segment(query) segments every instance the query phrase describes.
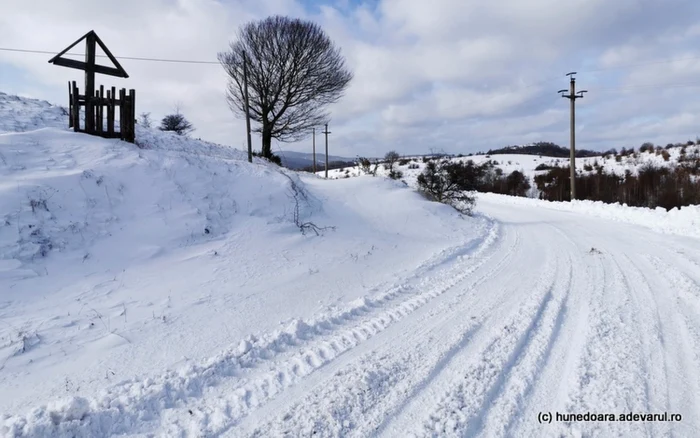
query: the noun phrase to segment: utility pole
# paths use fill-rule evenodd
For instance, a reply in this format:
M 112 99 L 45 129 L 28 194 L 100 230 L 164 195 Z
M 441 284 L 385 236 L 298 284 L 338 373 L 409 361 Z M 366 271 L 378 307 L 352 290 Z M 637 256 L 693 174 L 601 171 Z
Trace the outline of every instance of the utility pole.
M 575 90 L 575 76 L 576 72 L 571 72 L 566 74 L 566 76 L 570 76 L 570 86 L 569 95 L 561 94 L 562 97 L 570 99 L 571 104 L 570 125 L 570 183 L 571 189 L 570 196 L 572 201 L 576 199 L 575 182 L 576 169 L 575 166 L 575 99 L 583 98 L 583 94 L 587 92 L 587 90 L 582 90 L 577 93 Z M 564 93 L 568 90 L 564 89 L 557 92 L 559 93 Z
M 247 63 L 247 57 L 245 52 L 243 52 L 243 70 L 244 92 L 244 104 L 246 116 L 247 148 L 248 146 L 248 161 L 252 164 L 252 150 L 251 129 L 250 125 L 249 104 L 248 84 Z
M 327 180 L 328 176 L 328 135 L 332 132 L 328 131 L 328 123 L 325 124 L 325 129 L 323 133 L 324 135 L 325 133 L 325 177 Z
M 316 169 L 316 156 L 315 137 L 315 126 L 312 131 L 312 142 L 313 152 L 312 156 L 313 160 L 313 173 L 315 174 L 317 170 Z

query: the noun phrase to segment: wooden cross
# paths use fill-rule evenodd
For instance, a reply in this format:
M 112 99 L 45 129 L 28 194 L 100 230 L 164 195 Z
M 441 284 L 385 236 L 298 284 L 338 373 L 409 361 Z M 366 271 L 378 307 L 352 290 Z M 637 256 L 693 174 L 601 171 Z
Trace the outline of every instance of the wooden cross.
M 127 73 L 93 30 L 91 30 L 64 50 L 49 60 L 48 62 L 56 65 L 85 71 L 85 103 L 86 111 L 85 124 L 86 132 L 91 133 L 95 132 L 95 123 L 94 116 L 93 101 L 95 90 L 95 73 L 125 78 L 129 77 Z M 85 58 L 84 62 L 61 57 L 84 39 L 86 43 Z M 97 45 L 99 45 L 109 59 L 114 65 L 114 67 L 110 67 L 99 65 L 95 62 Z

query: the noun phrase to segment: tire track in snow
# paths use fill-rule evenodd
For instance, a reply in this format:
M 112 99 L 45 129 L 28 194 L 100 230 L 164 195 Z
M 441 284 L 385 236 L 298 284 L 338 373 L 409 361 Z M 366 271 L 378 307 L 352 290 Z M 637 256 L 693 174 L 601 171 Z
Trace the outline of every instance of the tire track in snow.
M 659 277 L 664 278 L 670 286 L 667 290 L 671 292 L 672 297 L 668 302 L 672 302 L 675 309 L 682 318 L 675 318 L 682 337 L 686 340 L 684 344 L 686 348 L 686 361 L 692 362 L 692 369 L 696 369 L 695 376 L 692 372 L 687 374 L 687 383 L 696 394 L 700 394 L 700 376 L 697 372 L 700 368 L 700 284 L 678 269 L 664 262 L 659 257 L 646 257 L 655 268 Z M 700 423 L 696 423 L 696 432 L 700 433 Z M 700 407 L 696 403 L 694 412 L 700 412 Z
M 468 343 L 481 326 L 477 321 L 459 328 L 462 336 L 453 344 L 451 339 L 444 343 L 451 347 L 446 351 L 441 351 L 442 358 L 433 364 L 425 364 L 425 359 L 434 359 L 435 352 L 428 344 L 418 345 L 414 349 L 399 355 L 391 353 L 380 354 L 376 351 L 372 351 L 356 360 L 350 365 L 334 373 L 333 377 L 327 380 L 309 395 L 269 423 L 259 425 L 250 433 L 250 437 L 283 436 L 356 436 L 360 437 L 369 435 L 381 420 L 383 414 L 391 405 L 400 404 L 406 394 L 410 397 L 412 389 L 429 383 L 433 373 L 437 373 L 450 359 Z M 415 381 L 422 376 L 427 377 L 422 381 Z M 446 339 L 439 339 L 441 345 Z M 439 340 L 431 338 L 435 343 Z
M 647 376 L 644 384 L 647 412 L 657 412 L 670 411 L 669 374 L 664 338 L 663 321 L 660 314 L 657 294 L 652 290 L 648 279 L 644 273 L 630 257 L 624 254 L 616 254 L 616 258 L 619 258 L 627 269 L 624 274 L 630 290 L 634 292 L 632 296 L 634 303 L 634 313 L 639 316 L 638 333 L 642 346 L 642 353 L 646 366 L 645 375 Z M 646 430 L 648 436 L 660 436 L 668 433 L 668 426 L 661 423 L 649 423 Z M 619 268 L 624 266 L 618 263 Z
M 672 349 L 679 335 L 669 322 L 674 320 L 676 311 L 668 308 L 668 299 L 659 293 L 670 291 L 667 283 L 662 281 L 658 267 L 652 266 L 646 256 L 650 248 L 640 247 L 635 237 L 620 240 L 583 229 L 575 233 L 586 248 L 592 244 L 603 250 L 604 267 L 607 273 L 606 290 L 603 294 L 595 293 L 590 332 L 604 333 L 605 346 L 599 350 L 611 352 L 607 357 L 588 354 L 584 358 L 590 363 L 599 365 L 595 374 L 582 367 L 580 381 L 598 380 L 603 382 L 608 379 L 609 385 L 599 384 L 599 394 L 588 392 L 590 411 L 615 413 L 642 412 L 678 412 L 670 402 L 671 398 L 687 392 L 687 388 L 681 388 L 672 382 L 679 373 L 678 359 L 669 359 L 678 354 L 678 347 Z M 681 436 L 698 435 L 700 431 L 686 420 L 681 423 L 576 423 L 563 430 L 559 429 L 561 434 L 606 435 L 666 436 L 682 430 Z M 608 331 L 597 330 L 602 326 L 594 321 L 604 317 L 608 323 Z M 694 403 L 691 395 L 686 395 L 683 402 L 672 404 L 680 406 Z M 581 407 L 574 407 L 570 405 L 563 410 L 569 412 L 583 412 Z M 581 397 L 581 388 L 574 387 L 572 398 Z M 590 338 L 589 345 L 596 345 L 595 338 Z M 666 251 L 676 261 L 679 256 Z M 601 316 L 601 307 L 606 313 Z M 594 284 L 603 282 L 597 279 Z M 540 430 L 536 425 L 534 431 Z
M 553 342 L 558 337 L 558 333 L 564 314 L 562 303 L 563 297 L 568 296 L 567 290 L 572 280 L 572 267 L 569 263 L 568 268 L 569 275 L 566 281 L 558 276 L 552 290 L 552 300 L 555 304 L 548 303 L 546 307 L 546 316 L 542 313 L 542 319 L 536 323 L 537 329 L 525 337 L 525 343 L 520 350 L 523 354 L 513 353 L 513 360 L 517 361 L 513 371 L 501 374 L 495 385 L 489 388 L 487 400 L 491 400 L 495 404 L 496 410 L 488 406 L 490 402 L 486 401 L 481 405 L 479 413 L 473 416 L 473 421 L 468 421 L 463 418 L 464 423 L 451 432 L 471 436 L 484 426 L 482 419 L 501 409 L 519 409 L 523 400 L 527 398 L 534 382 L 530 380 L 521 387 L 515 383 L 519 377 L 525 377 L 531 372 L 536 374 L 537 370 L 531 370 L 527 366 L 531 364 L 530 358 L 539 357 L 540 361 L 546 361 L 546 357 L 550 354 Z M 481 350 L 471 351 L 461 355 L 462 361 L 452 365 L 452 376 L 444 376 L 443 393 L 449 393 L 454 387 L 454 375 L 459 375 L 468 364 L 469 358 L 483 354 L 484 345 L 480 345 Z M 507 393 L 511 396 L 512 390 L 519 391 L 518 400 L 511 403 L 502 396 Z M 551 341 L 543 349 L 541 340 L 547 337 L 548 332 Z M 541 329 L 542 325 L 553 327 L 552 333 Z M 423 402 L 422 411 L 429 411 L 432 407 Z M 560 254 L 553 257 L 558 260 L 570 258 Z M 412 425 L 404 422 L 403 429 L 409 429 Z M 436 404 L 439 395 L 435 394 L 432 404 Z M 540 339 L 535 339 L 532 335 L 535 331 Z M 501 318 L 506 320 L 512 316 L 502 315 Z M 548 260 L 544 266 L 550 265 L 553 260 Z M 528 262 L 517 266 L 531 266 Z M 551 315 L 555 315 L 553 326 L 549 323 L 553 320 Z M 530 252 L 530 257 L 536 257 L 535 253 Z M 427 434 L 423 429 L 419 434 Z M 556 272 L 566 271 L 558 268 Z M 554 232 L 561 232 L 554 227 Z M 536 237 L 533 241 L 539 244 Z M 510 295 L 515 291 L 509 290 Z M 394 430 L 403 430 L 400 427 Z M 518 378 L 513 378 L 514 373 Z M 502 420 L 502 424 L 508 423 Z M 549 252 L 544 253 L 549 256 Z
M 25 416 L 6 417 L 0 425 L 0 432 L 18 436 L 62 433 L 68 436 L 88 436 L 125 433 L 137 424 L 146 429 L 158 425 L 159 420 L 177 427 L 178 419 L 191 412 L 186 418 L 203 417 L 216 430 L 227 430 L 251 410 L 320 367 L 370 338 L 442 294 L 475 271 L 498 252 L 488 252 L 501 239 L 499 225 L 492 221 L 483 239 L 446 250 L 424 263 L 403 283 L 374 297 L 357 300 L 344 310 L 327 314 L 309 322 L 296 320 L 285 330 L 259 338 L 251 337 L 238 346 L 198 365 L 191 364 L 177 371 L 169 371 L 155 378 L 129 380 L 109 389 L 100 400 L 77 397 L 37 408 Z M 424 279 L 415 286 L 410 285 L 423 274 L 455 262 L 456 266 L 446 268 L 451 275 L 442 275 L 447 278 L 431 288 L 432 277 Z M 219 398 L 213 402 L 214 408 L 201 400 L 208 390 L 225 384 L 230 399 Z M 291 350 L 300 354 L 293 353 L 294 359 L 273 363 L 276 358 Z M 248 377 L 244 374 L 262 369 L 263 376 Z M 201 404 L 201 413 L 189 406 Z
M 331 436 L 365 436 L 374 432 L 387 416 L 401 409 L 405 403 L 432 383 L 433 379 L 469 342 L 474 333 L 482 326 L 484 318 L 490 319 L 492 307 L 504 304 L 505 288 L 498 293 L 484 294 L 485 290 L 478 289 L 483 283 L 494 279 L 496 274 L 504 269 L 510 261 L 520 240 L 516 233 L 515 241 L 498 263 L 467 285 L 459 285 L 450 297 L 412 323 L 412 328 L 385 346 L 396 351 L 382 355 L 373 351 L 353 361 L 338 371 L 330 378 L 319 383 L 298 402 L 294 403 L 288 408 L 274 404 L 265 407 L 272 418 L 269 423 L 256 424 L 256 429 L 250 432 L 254 436 L 310 435 Z M 373 385 L 371 395 L 367 389 L 368 383 L 378 380 L 387 384 Z M 256 421 L 266 414 L 256 411 Z M 449 326 L 449 330 L 443 330 L 441 326 Z M 247 429 L 244 421 L 240 429 Z M 378 350 L 385 351 L 384 344 Z M 462 307 L 457 306 L 461 301 Z
M 510 371 L 501 375 L 496 384 L 492 386 L 487 397 L 480 410 L 475 416 L 475 421 L 469 423 L 464 434 L 466 436 L 484 435 L 489 436 L 504 436 L 510 425 L 509 419 L 516 418 L 522 409 L 522 402 L 527 398 L 538 379 L 538 371 L 546 362 L 551 354 L 554 343 L 558 337 L 566 314 L 573 277 L 573 265 L 571 257 L 568 257 L 568 263 L 565 268 L 559 267 L 557 271 L 567 270 L 569 275 L 550 290 L 549 301 L 535 320 L 536 324 L 531 325 L 521 348 L 513 355 L 514 361 Z
M 691 308 L 696 315 L 695 321 L 700 321 L 700 283 L 681 270 L 665 262 L 659 256 L 652 256 L 647 258 L 662 277 L 672 286 L 672 290 L 676 292 L 680 300 L 689 308 Z
M 540 323 L 547 308 L 551 305 L 557 284 L 556 263 L 547 263 L 546 271 L 542 273 L 534 291 L 526 294 L 525 302 L 514 312 L 505 318 L 506 323 L 501 331 L 484 333 L 479 340 L 475 339 L 473 343 L 479 346 L 474 355 L 460 355 L 459 359 L 450 364 L 450 369 L 453 373 L 457 370 L 462 377 L 458 383 L 454 381 L 455 374 L 446 375 L 448 389 L 439 402 L 437 407 L 416 433 L 420 435 L 445 436 L 456 436 L 464 434 L 468 431 L 469 426 L 499 392 L 508 374 L 522 352 L 528 347 L 531 331 Z
M 234 396 L 223 396 L 218 406 L 212 409 L 204 398 L 201 402 L 201 406 L 188 406 L 189 410 L 200 413 L 193 418 L 179 413 L 168 414 L 167 422 L 177 422 L 179 418 L 197 422 L 207 435 L 218 435 L 235 426 L 247 415 L 318 369 L 325 366 L 414 312 L 451 289 L 469 276 L 498 253 L 494 252 L 472 265 L 457 264 L 435 278 L 424 278 L 416 289 L 422 291 L 391 309 L 385 309 L 377 315 L 369 313 L 356 321 L 352 321 L 345 327 L 338 327 L 327 333 L 323 333 L 319 339 L 300 348 L 292 350 L 290 357 L 282 357 L 259 375 L 246 379 L 243 385 L 232 381 L 233 387 L 217 388 L 217 392 L 225 392 Z M 215 428 L 209 420 L 212 416 L 217 418 L 228 417 L 226 425 L 222 426 L 221 421 Z M 520 240 L 516 238 L 513 246 L 506 251 L 506 255 L 510 255 Z M 323 357 L 319 354 L 322 347 L 330 345 L 338 348 L 326 349 Z M 490 275 L 489 271 L 473 283 L 477 284 Z M 467 256 L 467 259 L 478 259 L 479 253 Z
M 602 289 L 604 283 L 597 281 L 602 275 L 602 267 L 597 263 L 590 263 L 588 255 L 574 259 L 571 254 L 584 253 L 567 234 L 555 226 L 558 235 L 572 247 L 567 255 L 571 277 L 568 290 L 553 325 L 545 352 L 538 354 L 537 349 L 531 350 L 529 364 L 536 367 L 530 372 L 534 373 L 526 384 L 518 384 L 518 380 L 513 378 L 513 387 L 524 386 L 510 403 L 504 402 L 505 406 L 512 406 L 507 417 L 498 422 L 487 420 L 482 435 L 487 436 L 542 436 L 543 426 L 537 422 L 538 412 L 554 412 L 562 408 L 568 389 L 576 383 L 576 376 L 574 372 L 581 360 L 589 320 L 590 292 L 596 288 Z M 554 434 L 555 425 L 548 425 L 547 431 Z M 547 330 L 542 330 L 538 333 L 541 338 L 547 334 Z M 566 435 L 566 429 L 559 427 L 560 435 Z M 524 367 L 523 372 L 527 373 L 528 368 Z M 536 360 L 536 365 L 531 364 Z
M 648 412 L 648 389 L 639 382 L 645 382 L 648 372 L 648 365 L 643 353 L 643 345 L 640 335 L 640 323 L 633 297 L 634 293 L 619 263 L 606 251 L 598 260 L 603 268 L 602 288 L 597 288 L 591 302 L 591 316 L 584 354 L 578 369 L 578 385 L 569 395 L 569 401 L 561 412 L 584 413 L 588 412 L 605 413 Z M 648 433 L 645 423 L 635 422 L 610 423 L 604 422 L 563 423 L 570 434 L 599 435 L 629 435 L 642 436 Z
M 653 300 L 659 320 L 659 331 L 658 335 L 660 354 L 663 361 L 663 386 L 665 390 L 665 397 L 650 404 L 656 410 L 683 414 L 683 421 L 670 423 L 654 423 L 654 437 L 661 434 L 675 436 L 700 436 L 700 408 L 697 401 L 697 396 L 700 392 L 700 377 L 698 373 L 700 362 L 698 355 L 698 325 L 700 321 L 697 315 L 690 317 L 687 307 L 682 301 L 681 294 L 677 293 L 675 286 L 692 284 L 692 280 L 684 276 L 682 272 L 660 261 L 658 257 L 646 255 L 638 258 L 642 262 L 630 265 L 638 277 L 643 279 L 647 285 L 646 289 Z M 641 265 L 646 265 L 648 269 L 643 269 Z
M 655 268 L 659 276 L 665 279 L 671 287 L 668 289 L 675 298 L 676 307 L 683 316 L 685 321 L 686 329 L 692 336 L 695 360 L 700 366 L 700 284 L 678 269 L 662 261 L 659 257 L 653 256 L 648 256 L 647 259 Z

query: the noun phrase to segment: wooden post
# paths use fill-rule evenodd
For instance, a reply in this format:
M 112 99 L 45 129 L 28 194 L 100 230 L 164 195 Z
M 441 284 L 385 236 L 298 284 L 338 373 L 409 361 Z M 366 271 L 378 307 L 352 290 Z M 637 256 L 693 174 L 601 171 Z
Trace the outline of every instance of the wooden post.
M 316 169 L 316 156 L 315 137 L 315 128 L 312 128 L 312 149 L 313 169 L 313 173 L 315 174 L 317 170 Z
M 94 33 L 90 33 L 86 36 L 85 71 L 85 117 L 86 133 L 95 133 L 95 115 L 93 101 L 95 90 L 95 69 L 96 41 Z
M 110 138 L 114 137 L 114 131 L 115 109 L 115 91 L 116 93 L 115 87 L 111 87 L 111 93 L 108 89 L 107 93 L 108 107 L 107 120 L 107 124 L 108 134 Z
M 109 138 L 113 137 L 114 133 L 114 114 L 113 99 L 113 95 L 111 91 L 107 89 L 107 134 Z
M 77 86 L 76 81 L 73 81 L 72 84 L 73 94 L 72 92 L 73 102 L 73 111 L 72 115 L 73 121 L 73 128 L 75 132 L 80 132 L 80 99 L 79 90 Z
M 136 94 L 135 89 L 130 89 L 129 93 L 130 95 L 130 107 L 129 116 L 130 136 L 128 141 L 135 144 L 135 117 L 136 119 L 135 112 L 136 114 L 135 108 L 136 108 L 135 104 Z
M 72 82 L 68 81 L 69 101 L 68 111 L 69 115 L 69 128 L 73 128 L 73 103 L 72 90 L 71 83 Z
M 325 127 L 325 131 L 323 132 L 325 135 L 325 177 L 327 180 L 328 176 L 328 135 L 332 132 L 328 131 L 328 125 L 326 122 Z
M 124 104 L 124 120 L 122 121 L 124 134 L 124 140 L 128 142 L 130 138 L 130 100 L 128 91 L 125 88 L 124 93 L 125 93 Z
M 103 119 L 104 111 L 104 86 L 101 84 L 98 93 L 98 102 L 96 110 L 96 133 L 102 134 L 104 130 L 104 123 Z
M 125 141 L 125 93 L 126 90 L 122 88 L 119 91 L 119 97 L 120 129 L 120 138 Z

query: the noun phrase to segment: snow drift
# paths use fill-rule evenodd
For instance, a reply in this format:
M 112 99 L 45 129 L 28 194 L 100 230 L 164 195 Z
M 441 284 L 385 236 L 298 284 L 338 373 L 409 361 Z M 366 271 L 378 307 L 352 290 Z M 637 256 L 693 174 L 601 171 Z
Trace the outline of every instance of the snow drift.
M 490 193 L 480 193 L 477 199 L 487 199 L 492 202 L 514 205 L 519 205 L 539 207 L 562 211 L 566 211 L 647 227 L 658 232 L 687 236 L 700 237 L 700 205 L 686 206 L 669 210 L 659 207 L 653 209 L 616 204 L 609 204 L 598 201 L 578 200 L 571 202 L 558 202 L 509 196 Z
M 59 435 L 86 436 L 132 431 L 138 421 L 147 422 L 217 379 L 242 372 L 235 358 L 242 354 L 270 355 L 280 345 L 304 339 L 328 321 L 358 312 L 401 291 L 395 280 L 422 267 L 428 270 L 435 255 L 485 239 L 489 222 L 482 218 L 463 218 L 447 206 L 429 202 L 401 183 L 367 178 L 327 183 L 312 175 L 299 175 L 258 159 L 251 165 L 240 150 L 137 127 L 137 145 L 69 132 L 65 110 L 45 102 L 0 94 L 0 360 L 0 435 L 23 436 Z M 302 234 L 301 223 L 315 224 L 320 235 L 309 228 Z

